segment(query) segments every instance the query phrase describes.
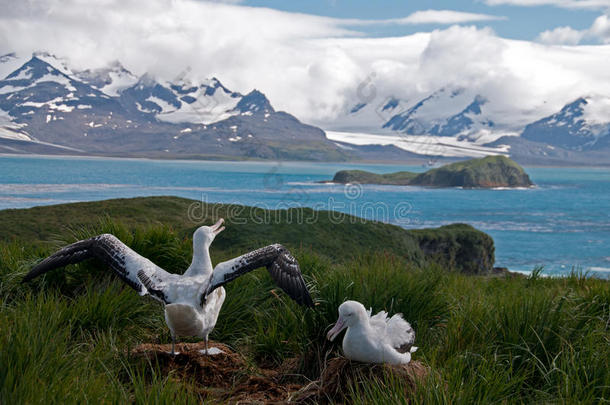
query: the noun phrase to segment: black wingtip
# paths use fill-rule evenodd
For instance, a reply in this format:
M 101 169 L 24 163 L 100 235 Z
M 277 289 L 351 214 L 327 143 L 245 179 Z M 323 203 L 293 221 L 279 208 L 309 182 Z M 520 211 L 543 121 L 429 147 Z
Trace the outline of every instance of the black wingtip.
M 34 267 L 22 278 L 20 284 L 24 284 L 28 283 L 38 276 L 39 274 L 37 270 L 38 270 L 39 266 L 38 265 Z
M 309 293 L 307 292 L 304 296 L 302 301 L 301 304 L 302 305 L 310 308 L 314 308 L 314 303 Z

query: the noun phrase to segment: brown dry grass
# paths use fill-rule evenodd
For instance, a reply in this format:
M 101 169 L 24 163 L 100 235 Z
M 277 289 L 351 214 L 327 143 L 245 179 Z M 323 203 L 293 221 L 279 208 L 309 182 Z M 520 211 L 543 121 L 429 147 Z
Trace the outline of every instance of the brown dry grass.
M 344 403 L 350 391 L 350 385 L 359 384 L 364 381 L 376 380 L 383 383 L 385 377 L 390 376 L 404 381 L 406 399 L 415 391 L 418 381 L 421 382 L 430 372 L 429 368 L 418 361 L 412 361 L 407 365 L 369 364 L 354 362 L 342 357 L 338 357 L 330 360 L 323 371 L 320 379 L 309 384 L 291 397 L 291 401 L 298 402 L 329 403 Z
M 203 342 L 197 343 L 176 343 L 176 357 L 170 354 L 171 344 L 143 344 L 136 347 L 132 350 L 131 354 L 137 357 L 145 357 L 158 362 L 164 374 L 172 374 L 181 379 L 193 381 L 193 388 L 206 399 L 212 402 L 239 404 L 261 404 L 286 403 L 291 393 L 300 389 L 302 384 L 286 383 L 283 377 L 291 363 L 277 369 L 263 369 L 254 367 L 246 363 L 243 357 L 227 346 L 219 343 L 210 342 L 209 347 L 221 349 L 224 353 L 210 356 L 203 354 L 204 346 Z
M 193 389 L 209 401 L 213 402 L 237 404 L 326 403 L 331 402 L 343 403 L 349 391 L 349 386 L 365 380 L 380 379 L 389 374 L 405 381 L 405 393 L 407 397 L 414 391 L 417 383 L 428 375 L 429 369 L 418 361 L 413 361 L 407 365 L 373 365 L 354 362 L 341 357 L 329 360 L 319 379 L 306 385 L 304 378 L 299 379 L 291 378 L 298 367 L 298 359 L 289 359 L 282 365 L 273 369 L 259 368 L 248 364 L 242 356 L 223 344 L 210 342 L 210 348 L 215 347 L 225 352 L 210 356 L 203 354 L 204 344 L 200 343 L 180 343 L 176 345 L 177 356 L 170 356 L 171 344 L 142 344 L 132 350 L 131 355 L 157 361 L 163 373 L 172 375 L 181 379 L 193 382 Z

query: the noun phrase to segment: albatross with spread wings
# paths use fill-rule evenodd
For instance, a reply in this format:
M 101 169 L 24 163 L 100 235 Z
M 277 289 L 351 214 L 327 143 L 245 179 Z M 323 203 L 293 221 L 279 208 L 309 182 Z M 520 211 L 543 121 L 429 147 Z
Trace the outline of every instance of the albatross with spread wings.
M 174 354 L 176 336 L 197 336 L 205 339 L 206 355 L 208 351 L 208 336 L 214 327 L 225 297 L 223 285 L 244 274 L 260 267 L 266 267 L 277 285 L 299 304 L 313 307 L 313 302 L 302 276 L 298 263 L 288 250 L 279 244 L 270 245 L 213 266 L 209 254 L 209 247 L 214 239 L 224 228 L 222 218 L 212 226 L 202 226 L 195 231 L 193 237 L 193 256 L 192 263 L 183 275 L 169 273 L 135 252 L 111 234 L 104 234 L 74 243 L 65 247 L 36 265 L 24 278 L 24 283 L 52 269 L 80 262 L 89 258 L 96 258 L 108 264 L 118 276 L 141 295 L 149 295 L 165 304 L 165 319 L 172 336 L 172 354 Z

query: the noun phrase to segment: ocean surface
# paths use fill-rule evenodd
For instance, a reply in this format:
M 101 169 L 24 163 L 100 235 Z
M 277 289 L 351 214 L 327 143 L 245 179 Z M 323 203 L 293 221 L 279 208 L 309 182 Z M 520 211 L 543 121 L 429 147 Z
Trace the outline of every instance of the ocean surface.
M 528 272 L 540 265 L 544 266 L 543 274 L 554 275 L 568 274 L 572 269 L 587 271 L 592 275 L 610 278 L 610 168 L 525 168 L 537 187 L 530 189 L 495 189 L 491 190 L 441 189 L 396 186 L 319 184 L 315 182 L 330 179 L 337 170 L 357 168 L 380 173 L 402 170 L 425 171 L 424 167 L 366 164 L 283 162 L 241 162 L 173 161 L 134 159 L 0 156 L 0 209 L 17 208 L 124 197 L 160 195 L 174 195 L 206 202 L 232 203 L 274 209 L 306 206 L 321 210 L 334 210 L 410 228 L 434 227 L 457 222 L 467 223 L 492 235 L 496 246 L 496 266 L 507 267 L 514 271 Z

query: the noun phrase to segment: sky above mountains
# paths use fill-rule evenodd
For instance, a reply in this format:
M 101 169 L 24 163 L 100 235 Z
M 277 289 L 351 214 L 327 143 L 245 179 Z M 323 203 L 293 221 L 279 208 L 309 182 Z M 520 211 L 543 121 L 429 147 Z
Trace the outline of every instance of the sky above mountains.
M 291 1 L 277 0 L 245 0 L 233 3 L 339 18 L 347 20 L 352 19 L 361 21 L 352 27 L 371 36 L 395 36 L 408 35 L 423 30 L 429 31 L 444 25 L 458 23 L 469 23 L 479 27 L 490 26 L 499 35 L 507 38 L 527 40 L 544 40 L 554 42 L 575 42 L 576 34 L 567 39 L 565 33 L 579 31 L 580 42 L 593 44 L 610 40 L 607 21 L 599 20 L 595 31 L 585 35 L 585 31 L 590 29 L 598 18 L 610 9 L 610 0 L 438 0 L 434 1 L 420 0 L 399 1 L 393 0 L 295 0 Z
M 495 101 L 496 108 L 518 113 L 524 121 L 548 115 L 578 97 L 594 94 L 610 95 L 610 0 L 555 0 L 398 1 L 334 0 L 254 0 L 215 2 L 188 0 L 151 0 L 144 2 L 133 0 L 31 0 L 26 2 L 0 0 L 0 54 L 14 51 L 22 55 L 43 49 L 68 59 L 75 68 L 101 67 L 117 59 L 136 74 L 148 72 L 165 79 L 217 77 L 230 88 L 245 93 L 256 87 L 264 92 L 278 109 L 284 109 L 309 122 L 323 126 L 347 113 L 360 102 L 381 103 L 391 97 L 413 102 L 441 88 L 467 88 Z

